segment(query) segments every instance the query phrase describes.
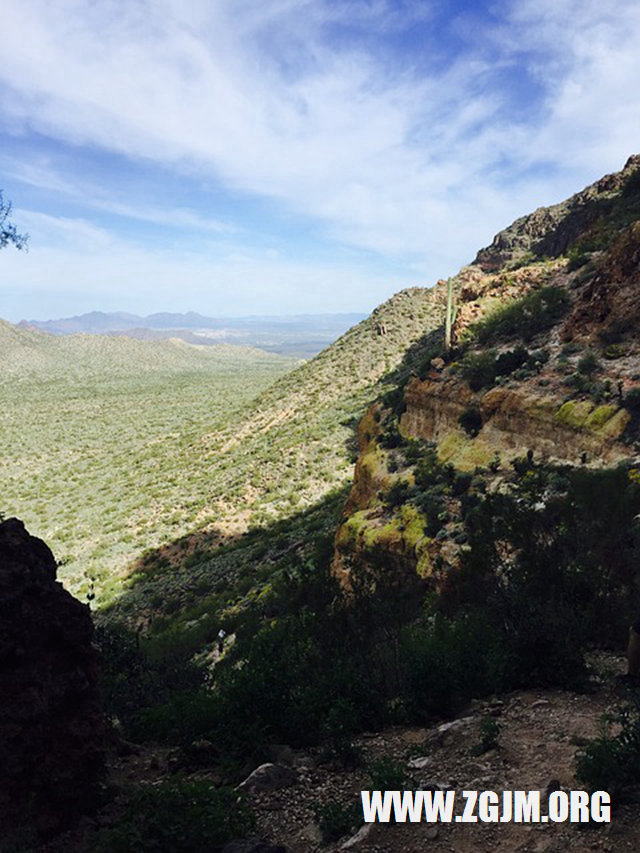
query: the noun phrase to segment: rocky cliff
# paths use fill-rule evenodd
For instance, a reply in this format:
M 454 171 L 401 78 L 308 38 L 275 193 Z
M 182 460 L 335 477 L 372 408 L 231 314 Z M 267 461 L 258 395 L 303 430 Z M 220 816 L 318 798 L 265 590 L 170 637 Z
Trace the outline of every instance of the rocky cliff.
M 463 474 L 484 491 L 507 489 L 513 473 L 527 465 L 576 466 L 599 469 L 633 459 L 640 447 L 637 443 L 640 402 L 640 293 L 640 155 L 631 157 L 621 172 L 607 176 L 565 202 L 521 218 L 502 233 L 453 279 L 457 308 L 452 350 L 445 353 L 443 344 L 424 350 L 422 369 L 368 413 L 360 427 L 360 453 L 353 486 L 336 539 L 334 571 L 346 583 L 381 569 L 404 576 L 434 577 L 434 566 L 455 567 L 466 537 L 460 523 L 459 498 L 451 484 Z M 419 484 L 425 448 L 432 449 L 441 468 Z M 451 483 L 442 482 L 439 500 L 428 496 L 443 478 L 446 465 Z
M 75 599 L 56 581 L 56 563 L 50 550 L 42 541 L 30 535 L 18 519 L 8 519 L 0 524 L 0 850 L 5 839 L 23 831 L 27 838 L 50 836 L 67 827 L 96 806 L 103 765 L 103 724 L 98 695 L 98 656 L 92 644 L 93 627 L 88 607 Z

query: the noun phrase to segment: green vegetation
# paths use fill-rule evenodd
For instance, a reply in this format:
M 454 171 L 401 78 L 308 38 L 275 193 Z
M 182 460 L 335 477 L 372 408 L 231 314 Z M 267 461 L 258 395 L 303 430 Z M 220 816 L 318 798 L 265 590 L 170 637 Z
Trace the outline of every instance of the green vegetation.
M 362 811 L 358 803 L 345 805 L 337 801 L 332 801 L 315 807 L 315 816 L 324 842 L 329 843 L 337 841 L 344 836 L 356 832 L 362 820 Z
M 527 342 L 556 323 L 567 312 L 570 302 L 569 295 L 565 289 L 553 286 L 548 286 L 533 291 L 520 299 L 503 304 L 485 318 L 476 324 L 473 330 L 477 341 L 482 344 L 494 341 L 518 338 Z
M 614 714 L 607 714 L 602 718 L 600 736 L 587 744 L 577 757 L 576 776 L 592 790 L 607 790 L 615 801 L 624 799 L 626 793 L 640 782 L 640 702 L 636 692 L 633 703 L 619 706 Z M 613 735 L 612 726 L 617 728 L 617 733 Z
M 497 354 L 493 349 L 481 351 L 468 351 L 464 356 L 458 367 L 459 372 L 468 383 L 473 391 L 478 391 L 492 386 L 501 378 L 505 379 L 511 376 L 517 380 L 525 379 L 539 372 L 550 356 L 544 348 L 531 352 L 522 346 L 518 346 L 514 349 Z
M 459 424 L 470 437 L 473 438 L 478 435 L 482 427 L 482 416 L 479 408 L 474 405 L 469 405 L 459 417 Z
M 0 189 L 0 249 L 4 248 L 8 245 L 13 245 L 19 250 L 25 249 L 28 243 L 29 235 L 19 233 L 16 226 L 11 220 L 12 207 L 11 202 L 5 202 L 3 196 L 3 191 Z
M 290 372 L 292 362 L 257 351 L 231 347 L 192 347 L 183 344 L 85 336 L 56 337 L 0 323 L 1 389 L 5 403 L 2 416 L 6 453 L 1 462 L 4 487 L 2 510 L 23 518 L 31 531 L 45 539 L 61 562 L 60 575 L 75 593 L 85 596 L 93 584 L 98 607 L 114 600 L 134 571 L 134 581 L 170 567 L 181 573 L 180 581 L 165 580 L 144 610 L 163 609 L 167 587 L 175 606 L 211 587 L 219 572 L 201 567 L 211 563 L 210 552 L 252 528 L 260 529 L 306 508 L 350 480 L 355 452 L 354 429 L 361 414 L 398 371 L 406 373 L 412 358 L 405 354 L 417 340 L 442 323 L 443 307 L 425 288 L 402 291 L 313 360 Z
M 170 343 L 148 344 L 122 339 L 60 339 L 38 333 L 24 333 L 0 327 L 0 342 L 4 369 L 0 382 L 3 400 L 2 420 L 4 448 L 2 461 L 3 511 L 22 518 L 33 533 L 46 540 L 61 562 L 60 575 L 79 593 L 87 592 L 92 578 L 104 599 L 118 590 L 128 560 L 144 549 L 178 537 L 197 526 L 217 521 L 220 515 L 212 496 L 212 469 L 221 480 L 225 471 L 203 440 L 211 432 L 229 424 L 256 394 L 291 366 L 289 362 L 255 351 L 177 346 Z
M 124 811 L 113 825 L 98 832 L 95 849 L 100 853 L 150 853 L 154 851 L 174 851 L 178 853 L 210 853 L 221 850 L 227 842 L 248 835 L 255 826 L 255 818 L 243 798 L 230 788 L 217 788 L 208 781 L 177 782 L 142 786 L 130 792 Z
M 369 776 L 368 786 L 370 790 L 404 790 L 414 785 L 414 780 L 409 777 L 405 765 L 401 762 L 395 760 L 384 755 L 370 764 L 367 769 Z
M 480 734 L 480 741 L 472 751 L 473 755 L 482 755 L 487 752 L 499 747 L 500 725 L 492 716 L 488 715 L 482 718 Z
M 450 541 L 459 548 L 459 567 L 454 571 L 437 553 L 426 576 L 399 576 L 384 558 L 359 566 L 352 595 L 345 599 L 331 575 L 332 535 L 344 495 L 299 515 L 294 523 L 285 520 L 228 547 L 226 558 L 259 567 L 263 586 L 252 579 L 252 591 L 239 608 L 221 592 L 157 622 L 137 646 L 114 624 L 116 654 L 105 654 L 111 711 L 127 736 L 174 744 L 189 761 L 197 761 L 192 745 L 203 738 L 216 745 L 218 761 L 232 781 L 245 760 L 264 761 L 270 744 L 285 742 L 297 747 L 325 743 L 334 758 L 348 765 L 359 760 L 352 747 L 354 733 L 398 722 L 423 724 L 460 711 L 471 698 L 534 684 L 582 688 L 588 679 L 584 653 L 591 643 L 616 643 L 633 614 L 638 540 L 634 518 L 640 510 L 640 486 L 633 469 L 595 470 L 546 467 L 528 458 L 517 461 L 503 493 L 487 493 L 482 472 L 464 474 L 439 462 L 433 445 L 411 441 L 393 452 L 406 456 L 401 468 L 410 483 L 399 508 L 383 502 L 383 528 L 413 513 L 411 523 L 422 525 L 415 535 Z M 212 672 L 207 664 L 220 624 L 236 637 Z M 316 525 L 317 539 L 301 561 L 300 536 L 309 525 Z M 247 556 L 262 545 L 268 551 L 252 563 Z M 495 743 L 497 733 L 487 728 L 482 743 Z M 343 826 L 341 816 L 331 814 L 326 821 Z M 199 666 L 186 665 L 203 649 Z M 118 698 L 119 688 L 128 695 L 128 705 Z

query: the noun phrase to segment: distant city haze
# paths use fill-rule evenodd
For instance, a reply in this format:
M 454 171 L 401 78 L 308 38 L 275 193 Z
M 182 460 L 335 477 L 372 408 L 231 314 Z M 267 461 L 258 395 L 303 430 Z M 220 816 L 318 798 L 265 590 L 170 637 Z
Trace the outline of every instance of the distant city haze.
M 23 320 L 18 325 L 23 328 L 35 328 L 54 335 L 85 334 L 121 335 L 141 340 L 157 340 L 177 338 L 194 345 L 230 344 L 255 347 L 274 353 L 301 358 L 309 358 L 323 349 L 364 318 L 366 314 L 316 314 L 269 316 L 225 317 L 207 317 L 195 312 L 177 313 L 159 313 L 143 316 L 122 312 L 106 312 L 94 311 L 82 315 L 50 320 Z

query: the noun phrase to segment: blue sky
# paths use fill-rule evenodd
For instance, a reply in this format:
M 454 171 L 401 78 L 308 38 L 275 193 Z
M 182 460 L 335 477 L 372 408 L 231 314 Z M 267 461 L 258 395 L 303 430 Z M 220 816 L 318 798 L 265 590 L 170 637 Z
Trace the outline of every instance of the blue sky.
M 0 34 L 0 186 L 14 205 L 14 222 L 32 236 L 28 255 L 6 248 L 0 255 L 0 316 L 10 319 L 57 317 L 95 309 L 145 313 L 164 310 L 230 315 L 370 310 L 403 286 L 426 285 L 452 274 L 513 219 L 541 205 L 556 202 L 604 174 L 621 168 L 629 154 L 640 151 L 640 5 L 634 0 L 507 0 L 484 4 L 459 0 L 106 0 L 6 0 Z

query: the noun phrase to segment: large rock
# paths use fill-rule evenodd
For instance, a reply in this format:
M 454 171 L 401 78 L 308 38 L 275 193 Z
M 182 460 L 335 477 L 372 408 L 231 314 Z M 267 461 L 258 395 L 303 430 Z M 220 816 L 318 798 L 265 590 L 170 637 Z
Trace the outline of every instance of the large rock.
M 93 626 L 88 607 L 75 599 L 56 581 L 56 562 L 46 543 L 29 535 L 19 519 L 8 519 L 0 524 L 0 843 L 22 825 L 41 836 L 49 836 L 70 826 L 79 816 L 91 812 L 96 804 L 104 765 L 102 746 L 104 732 L 98 692 L 98 655 L 92 644 Z
M 297 780 L 297 774 L 295 770 L 287 766 L 271 763 L 265 763 L 256 768 L 244 781 L 237 786 L 238 790 L 242 790 L 248 792 L 262 792 L 278 790 L 293 785 Z

